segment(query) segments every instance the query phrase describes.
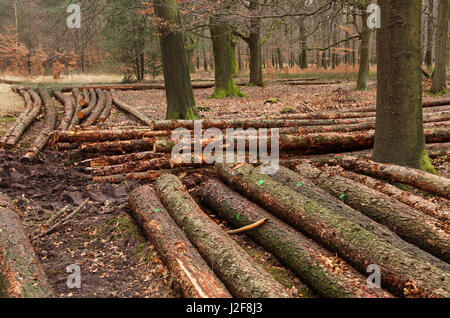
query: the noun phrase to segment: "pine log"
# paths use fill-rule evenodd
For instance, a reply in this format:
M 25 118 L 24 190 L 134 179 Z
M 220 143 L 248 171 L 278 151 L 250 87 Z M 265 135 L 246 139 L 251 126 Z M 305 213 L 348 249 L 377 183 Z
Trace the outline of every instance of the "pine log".
M 341 166 L 346 169 L 355 171 L 374 177 L 407 184 L 427 192 L 441 196 L 450 200 L 450 180 L 444 177 L 438 176 L 419 170 L 407 167 L 404 167 L 392 164 L 377 163 L 370 160 L 352 157 L 344 157 L 340 162 Z
M 316 243 L 258 206 L 227 187 L 219 181 L 214 179 L 209 179 L 200 185 L 196 192 L 203 205 L 219 215 L 235 228 L 244 227 L 264 218 L 269 219 L 264 225 L 246 232 L 248 236 L 275 256 L 286 265 L 301 279 L 315 290 L 320 296 L 337 298 L 348 297 L 392 297 L 389 293 L 379 289 L 369 289 L 366 282 L 366 278 L 351 267 L 342 260 L 326 250 Z
M 142 227 L 147 238 L 153 245 L 173 276 L 176 277 L 180 285 L 184 297 L 195 298 L 230 298 L 231 296 L 224 285 L 217 277 L 192 244 L 181 229 L 177 225 L 149 186 L 143 186 L 132 191 L 129 200 L 131 210 L 136 220 Z
M 446 98 L 444 99 L 434 99 L 424 100 L 423 103 L 423 107 L 432 107 L 439 106 L 450 105 L 450 98 Z
M 102 130 L 88 130 L 74 131 L 56 132 L 53 136 L 53 143 L 62 142 L 100 142 L 107 141 L 128 140 L 135 139 L 148 138 L 160 136 L 167 136 L 170 132 L 162 131 L 155 131 L 148 129 L 126 130 L 121 130 L 113 128 L 112 129 Z
M 112 107 L 112 98 L 111 94 L 108 90 L 104 91 L 104 92 L 106 100 L 105 101 L 105 106 L 100 116 L 97 121 L 99 123 L 104 123 L 109 117 L 111 113 Z
M 390 244 L 385 240 L 317 202 L 278 183 L 266 175 L 259 173 L 259 169 L 248 165 L 243 165 L 235 168 L 231 165 L 216 165 L 221 178 L 235 189 L 302 232 L 331 251 L 336 253 L 359 271 L 365 273 L 369 264 L 377 264 L 381 270 L 382 287 L 386 288 L 394 294 L 400 296 L 433 297 L 450 297 L 450 274 L 424 261 L 415 258 Z
M 106 97 L 103 91 L 97 88 L 96 93 L 97 99 L 97 103 L 96 105 L 90 114 L 85 120 L 82 125 L 83 127 L 89 126 L 97 122 L 98 119 L 102 113 L 105 107 Z
M 153 146 L 154 138 L 143 138 L 136 140 L 125 140 L 89 143 L 81 144 L 79 148 L 83 153 L 118 153 L 123 154 L 127 152 L 152 150 Z
M 77 115 L 80 120 L 81 121 L 87 118 L 92 112 L 97 104 L 97 97 L 96 92 L 92 89 L 89 90 L 90 95 L 88 107 L 84 108 L 77 113 Z
M 91 179 L 94 182 L 106 184 L 104 183 L 122 183 L 126 181 L 140 181 L 153 182 L 163 175 L 170 174 L 179 173 L 183 173 L 188 171 L 192 172 L 196 170 L 189 168 L 174 168 L 176 169 L 156 170 L 152 170 L 141 172 L 137 172 L 125 174 L 112 175 L 108 176 L 95 176 Z
M 442 209 L 439 205 L 431 201 L 406 191 L 402 190 L 395 186 L 377 179 L 364 175 L 359 174 L 349 171 L 341 171 L 340 174 L 346 178 L 353 180 L 383 193 L 427 214 L 444 222 L 450 222 L 450 212 Z
M 5 134 L 4 134 L 0 140 L 0 147 L 5 147 L 6 144 L 8 140 L 12 137 L 13 137 L 14 131 L 18 124 L 19 123 L 24 121 L 32 110 L 34 106 L 34 104 L 30 96 L 26 91 L 21 90 L 19 91 L 20 95 L 24 98 L 25 105 L 25 109 L 16 120 L 9 128 Z
M 291 114 L 282 116 L 283 119 L 299 120 L 302 119 L 338 119 L 355 118 L 359 118 L 376 117 L 376 113 L 374 112 L 344 112 L 340 111 L 342 112 L 329 112 L 317 113 L 295 114 Z
M 81 89 L 79 90 L 86 89 L 93 89 L 112 90 L 112 89 L 120 91 L 128 91 L 153 90 L 151 89 L 158 90 L 165 90 L 165 84 L 103 84 L 101 85 L 77 86 L 76 88 Z M 215 86 L 215 82 L 207 82 L 203 83 L 192 83 L 192 89 L 202 89 L 211 88 Z M 69 86 L 62 88 L 62 92 L 69 92 L 76 87 Z
M 300 194 L 317 202 L 321 205 L 333 211 L 348 220 L 360 226 L 366 230 L 376 235 L 386 241 L 394 247 L 399 249 L 406 253 L 446 271 L 450 271 L 450 264 L 447 263 L 412 244 L 408 243 L 387 227 L 373 220 L 367 216 L 347 205 L 340 199 L 321 188 L 317 186 L 311 181 L 305 177 L 287 168 L 280 167 L 276 173 L 270 175 L 270 178 Z
M 285 83 L 289 85 L 304 86 L 323 85 L 330 85 L 342 83 L 339 81 L 293 81 L 291 82 L 290 82 Z
M 116 165 L 109 166 L 98 168 L 87 168 L 88 171 L 91 171 L 91 174 L 95 176 L 102 176 L 122 174 L 134 172 L 139 172 L 151 170 L 172 169 L 170 158 L 168 157 L 161 157 L 159 158 L 155 158 L 150 160 L 132 161 Z
M 73 99 L 74 97 L 75 103 L 74 113 L 73 115 L 70 123 L 68 127 L 68 130 L 72 130 L 72 128 L 80 123 L 80 118 L 78 118 L 78 113 L 81 111 L 82 107 L 86 105 L 86 101 L 84 100 L 82 95 L 78 89 L 74 88 L 72 91 Z
M 26 130 L 34 121 L 41 112 L 42 104 L 41 100 L 38 94 L 31 90 L 29 90 L 28 93 L 31 97 L 33 102 L 33 106 L 31 110 L 24 117 L 17 121 L 13 131 L 7 141 L 6 140 L 5 148 L 10 149 L 14 147 L 18 142 Z
M 327 191 L 336 198 L 340 198 L 344 203 L 366 215 L 375 221 L 386 226 L 401 237 L 406 241 L 417 246 L 448 263 L 450 260 L 450 231 L 446 232 L 441 223 L 434 219 L 380 192 L 346 178 L 339 176 L 332 176 L 306 163 L 297 166 L 295 170 L 301 175 L 312 181 L 318 186 Z
M 44 104 L 45 114 L 45 118 L 44 125 L 39 134 L 29 149 L 22 159 L 24 161 L 33 161 L 40 152 L 44 149 L 48 142 L 51 134 L 55 128 L 56 120 L 57 116 L 55 107 L 52 99 L 45 90 L 39 88 L 39 94 Z
M 66 96 L 62 93 L 58 91 L 54 91 L 54 95 L 59 102 L 64 105 L 64 115 L 57 129 L 61 131 L 66 131 L 69 127 L 74 114 L 74 109 L 71 99 Z
M 81 163 L 89 163 L 90 167 L 94 168 L 107 167 L 105 166 L 117 165 L 129 162 L 136 161 L 149 160 L 162 157 L 164 154 L 159 153 L 155 153 L 151 151 L 146 152 L 141 152 L 115 156 L 102 156 L 97 158 L 87 159 Z
M 91 95 L 90 94 L 89 89 L 80 89 L 80 92 L 81 90 L 83 97 L 84 102 L 85 100 L 85 105 L 82 105 L 83 107 L 89 104 L 90 103 L 90 99 Z
M 289 293 L 285 288 L 266 272 L 264 268 L 255 262 L 247 252 L 241 247 L 202 211 L 191 197 L 181 182 L 175 175 L 167 174 L 158 179 L 156 183 L 156 190 L 160 199 L 178 225 L 183 229 L 190 240 L 197 248 L 201 254 L 235 297 L 246 298 L 271 298 L 290 297 Z
M 110 93 L 111 91 L 112 98 L 114 105 L 123 111 L 130 114 L 145 124 L 149 126 L 150 126 L 152 122 L 149 117 L 138 111 L 132 107 L 126 104 L 119 100 L 115 94 L 115 90 L 111 89 Z
M 40 263 L 39 259 L 35 253 L 14 206 L 10 199 L 5 195 L 0 192 L 0 298 L 4 297 L 9 298 L 46 298 L 53 297 L 53 292 Z

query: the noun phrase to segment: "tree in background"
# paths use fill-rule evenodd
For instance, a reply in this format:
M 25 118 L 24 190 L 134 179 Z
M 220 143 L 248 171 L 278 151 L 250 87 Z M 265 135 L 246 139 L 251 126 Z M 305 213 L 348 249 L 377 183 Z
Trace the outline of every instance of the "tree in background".
M 429 159 L 425 146 L 425 141 L 423 125 L 422 98 L 421 65 L 422 58 L 421 45 L 421 0 L 398 0 L 394 1 L 382 0 L 378 2 L 381 9 L 381 27 L 377 32 L 378 85 L 377 94 L 376 129 L 375 137 L 374 160 L 385 163 L 393 163 L 404 166 L 408 166 L 431 172 L 435 172 Z
M 435 94 L 442 93 L 447 93 L 446 82 L 446 65 L 448 58 L 448 20 L 449 0 L 439 0 L 438 9 L 439 14 L 436 41 L 436 62 L 435 69 L 433 73 L 433 81 L 432 86 L 430 92 Z

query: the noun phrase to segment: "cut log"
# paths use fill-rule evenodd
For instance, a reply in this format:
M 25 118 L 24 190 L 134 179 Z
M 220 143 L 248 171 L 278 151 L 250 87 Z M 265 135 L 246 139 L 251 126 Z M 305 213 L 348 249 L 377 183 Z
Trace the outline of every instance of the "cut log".
M 80 92 L 81 90 L 83 97 L 84 102 L 85 100 L 85 105 L 82 105 L 83 107 L 89 104 L 90 103 L 90 99 L 91 95 L 90 94 L 89 89 L 80 89 Z
M 105 106 L 97 122 L 100 123 L 104 123 L 109 117 L 111 113 L 112 107 L 112 97 L 110 92 L 106 90 L 104 92 L 106 100 L 105 101 Z
M 299 120 L 302 119 L 334 119 L 357 118 L 361 118 L 376 117 L 376 112 L 344 112 L 329 112 L 317 113 L 295 114 L 291 114 L 282 116 L 283 119 Z
M 5 134 L 4 134 L 0 140 L 0 147 L 5 147 L 6 144 L 9 139 L 14 136 L 14 131 L 18 124 L 19 123 L 24 121 L 32 110 L 34 106 L 33 102 L 31 99 L 30 94 L 25 91 L 21 90 L 19 91 L 20 95 L 24 98 L 25 105 L 25 109 L 16 120 L 9 128 Z
M 78 86 L 76 88 L 81 89 L 93 89 L 112 90 L 112 89 L 120 91 L 127 91 L 134 90 L 132 91 L 149 90 L 165 90 L 165 84 L 154 84 L 104 84 L 100 85 Z M 192 83 L 192 89 L 202 89 L 211 88 L 215 86 L 215 82 L 207 82 L 203 83 Z M 72 86 L 68 86 L 61 89 L 64 92 L 70 92 L 74 87 Z
M 438 176 L 416 169 L 390 164 L 377 163 L 370 160 L 352 157 L 343 157 L 339 164 L 346 169 L 355 171 L 374 177 L 402 183 L 410 185 L 427 192 L 431 193 L 450 199 L 450 180 L 444 177 Z
M 158 196 L 177 224 L 183 229 L 190 240 L 197 248 L 201 254 L 235 297 L 248 298 L 271 298 L 290 297 L 289 293 L 281 284 L 277 282 L 267 273 L 263 267 L 256 263 L 246 251 L 241 247 L 202 211 L 191 197 L 179 179 L 175 176 L 169 174 L 157 179 L 156 188 Z
M 84 100 L 82 95 L 78 89 L 74 88 L 72 91 L 73 99 L 74 97 L 75 103 L 74 113 L 73 115 L 70 123 L 68 127 L 68 130 L 72 130 L 72 128 L 80 123 L 80 118 L 78 118 L 78 114 L 81 110 L 86 104 L 86 101 Z
M 324 297 L 340 298 L 345 297 L 392 297 L 389 293 L 379 289 L 369 289 L 366 282 L 366 278 L 340 259 L 277 218 L 227 187 L 222 183 L 214 179 L 210 179 L 200 185 L 196 193 L 201 200 L 202 204 L 216 213 L 234 227 L 241 227 L 250 225 L 263 218 L 269 219 L 264 225 L 246 232 L 248 236 L 275 256 L 295 273 L 299 278 L 310 286 L 319 294 Z
M 159 153 L 155 153 L 151 151 L 146 152 L 141 152 L 115 156 L 102 156 L 98 158 L 89 159 L 82 162 L 83 163 L 89 163 L 91 168 L 97 168 L 114 165 L 122 164 L 127 162 L 136 161 L 149 160 L 162 157 L 164 154 Z
M 48 142 L 51 134 L 55 128 L 57 113 L 52 99 L 45 90 L 39 88 L 39 94 L 42 99 L 44 105 L 45 113 L 45 118 L 44 125 L 39 134 L 27 152 L 22 159 L 24 161 L 31 161 L 35 160 L 36 156 L 44 149 Z
M 154 138 L 143 138 L 136 140 L 123 140 L 107 142 L 98 142 L 81 144 L 79 148 L 83 153 L 118 153 L 123 154 L 127 152 L 138 151 L 145 151 L 153 149 Z
M 345 177 L 367 186 L 383 193 L 427 214 L 444 222 L 449 222 L 450 218 L 450 212 L 444 210 L 437 204 L 431 201 L 406 191 L 404 191 L 395 186 L 377 179 L 364 175 L 359 174 L 349 171 L 341 171 L 340 174 Z
M 285 83 L 289 85 L 304 86 L 323 85 L 330 85 L 342 83 L 339 81 L 293 81 Z
M 111 91 L 112 98 L 114 105 L 123 111 L 129 114 L 130 114 L 145 124 L 149 126 L 150 126 L 152 122 L 151 119 L 142 113 L 138 111 L 132 107 L 126 104 L 119 100 L 115 94 L 115 90 L 113 88 Z
M 54 91 L 54 95 L 59 102 L 64 105 L 64 115 L 57 129 L 61 131 L 66 131 L 69 127 L 74 114 L 74 109 L 72 101 L 66 96 L 60 92 L 58 91 Z
M 366 272 L 368 265 L 375 264 L 380 267 L 382 287 L 399 296 L 434 297 L 450 297 L 450 287 L 448 283 L 450 279 L 450 274 L 422 260 L 415 258 L 390 244 L 385 240 L 317 202 L 278 183 L 266 175 L 259 173 L 259 169 L 248 165 L 242 165 L 233 169 L 233 165 L 217 165 L 219 175 L 236 190 L 244 194 L 253 201 L 290 224 L 331 251 L 336 253 L 362 273 Z
M 31 90 L 29 90 L 28 93 L 31 96 L 33 103 L 32 109 L 20 120 L 16 121 L 16 124 L 10 136 L 6 142 L 5 148 L 10 149 L 14 147 L 18 142 L 26 130 L 34 121 L 41 112 L 42 104 L 41 100 L 38 94 Z
M 0 298 L 46 298 L 53 297 L 53 290 L 48 282 L 39 260 L 35 253 L 18 215 L 15 210 L 14 205 L 6 195 L 0 193 Z
M 230 298 L 231 296 L 227 289 L 200 255 L 181 229 L 177 225 L 149 186 L 143 186 L 132 191 L 129 200 L 131 210 L 136 220 L 142 227 L 147 238 L 154 246 L 163 261 L 171 273 L 176 278 L 180 285 L 184 297 L 197 298 Z
M 312 181 L 318 186 L 324 189 L 337 198 L 341 198 L 344 203 L 366 215 L 377 222 L 384 225 L 396 233 L 406 241 L 417 246 L 448 263 L 450 260 L 450 231 L 446 233 L 441 223 L 430 217 L 402 203 L 364 185 L 340 176 L 332 176 L 306 163 L 297 166 L 295 170 L 301 175 Z
M 270 178 L 304 196 L 319 203 L 323 206 L 331 210 L 335 213 L 340 215 L 346 219 L 360 226 L 366 230 L 373 233 L 393 246 L 414 257 L 422 260 L 445 271 L 450 271 L 450 265 L 438 258 L 426 252 L 412 244 L 408 243 L 387 227 L 378 223 L 367 216 L 347 205 L 340 199 L 319 187 L 305 177 L 287 168 L 280 167 L 276 173 L 270 175 Z
M 84 108 L 77 113 L 77 115 L 80 120 L 81 121 L 87 118 L 92 112 L 97 104 L 97 97 L 96 92 L 92 89 L 89 90 L 90 95 L 88 107 Z
M 170 158 L 168 157 L 161 157 L 149 160 L 135 161 L 131 161 L 121 164 L 109 166 L 98 168 L 87 168 L 88 171 L 91 171 L 92 175 L 97 176 L 103 176 L 120 174 L 124 174 L 134 172 L 139 172 L 153 170 L 172 169 Z
M 443 99 L 432 99 L 423 101 L 423 107 L 432 107 L 441 106 L 450 105 L 450 98 L 447 98 Z
M 98 119 L 102 113 L 105 107 L 106 97 L 103 91 L 99 89 L 96 90 L 97 99 L 97 103 L 96 105 L 90 114 L 85 120 L 82 125 L 83 127 L 89 126 L 97 122 Z
M 53 143 L 62 142 L 97 142 L 110 141 L 125 140 L 147 138 L 155 137 L 160 136 L 167 136 L 170 132 L 162 131 L 154 131 L 149 129 L 125 130 L 120 130 L 113 128 L 112 129 L 102 130 L 88 130 L 74 131 L 56 132 L 53 136 Z
M 101 176 L 93 177 L 92 180 L 93 182 L 102 183 L 111 183 L 115 184 L 118 183 L 122 183 L 126 181 L 140 181 L 153 182 L 163 175 L 168 174 L 178 173 L 182 173 L 188 171 L 195 171 L 186 167 L 186 169 L 180 168 L 164 170 L 150 170 L 148 171 L 123 174 L 107 176 Z

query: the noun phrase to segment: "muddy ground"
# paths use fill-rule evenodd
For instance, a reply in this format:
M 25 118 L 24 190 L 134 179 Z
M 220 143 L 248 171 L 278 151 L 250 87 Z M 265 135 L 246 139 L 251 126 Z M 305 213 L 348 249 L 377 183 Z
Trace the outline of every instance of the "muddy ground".
M 19 158 L 41 127 L 43 120 L 39 120 L 27 132 L 18 147 L 13 151 L 0 153 L 0 191 L 7 193 L 19 207 L 24 224 L 57 297 L 181 297 L 180 291 L 176 283 L 171 277 L 152 246 L 147 241 L 129 214 L 128 193 L 140 183 L 130 181 L 119 185 L 95 185 L 80 168 L 67 161 L 65 154 L 47 150 L 41 156 L 38 164 L 21 164 Z M 307 86 L 270 85 L 265 88 L 247 87 L 241 89 L 252 98 L 229 98 L 225 100 L 210 99 L 213 89 L 194 90 L 197 103 L 206 118 L 232 118 L 237 117 L 276 116 L 287 111 L 303 112 L 320 111 L 370 105 L 375 103 L 376 92 L 374 83 L 370 83 L 370 89 L 366 92 L 354 91 L 355 83 L 345 83 L 337 85 Z M 238 235 L 235 239 L 279 281 L 299 297 L 313 297 L 297 277 L 284 267 L 270 254 L 243 235 Z M 135 92 L 118 92 L 118 96 L 125 102 L 136 107 L 153 119 L 163 119 L 165 115 L 165 91 L 152 90 Z M 0 137 L 23 108 L 23 100 L 10 92 L 8 85 L 0 85 Z M 86 199 L 90 199 L 88 205 L 65 224 L 40 239 L 36 236 L 46 231 L 46 221 L 66 206 L 71 212 Z M 82 289 L 69 289 L 66 284 L 68 274 L 65 267 L 74 263 L 81 267 Z M 137 124 L 132 118 L 114 109 L 110 119 L 105 123 L 110 126 Z M 440 173 L 449 177 L 449 164 L 441 158 L 435 161 Z M 226 224 L 213 215 L 212 219 L 226 229 Z M 62 108 L 59 104 L 58 112 L 62 116 Z

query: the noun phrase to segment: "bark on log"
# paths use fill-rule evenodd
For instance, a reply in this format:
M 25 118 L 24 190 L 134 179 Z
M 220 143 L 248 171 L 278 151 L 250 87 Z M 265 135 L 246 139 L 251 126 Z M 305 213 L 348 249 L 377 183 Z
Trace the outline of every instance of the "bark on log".
M 64 105 L 64 115 L 57 129 L 61 131 L 66 131 L 69 127 L 74 114 L 74 109 L 71 99 L 66 96 L 60 92 L 58 91 L 54 91 L 54 95 L 59 102 Z
M 0 147 L 5 147 L 6 144 L 9 139 L 14 136 L 14 131 L 18 124 L 24 121 L 32 110 L 34 106 L 34 104 L 32 101 L 30 95 L 25 91 L 21 90 L 19 91 L 20 95 L 24 98 L 25 105 L 25 109 L 2 137 L 0 141 Z
M 78 87 L 69 86 L 62 88 L 62 92 L 70 92 L 73 88 L 77 88 L 81 90 L 86 89 L 94 89 L 111 90 L 113 89 L 119 91 L 127 91 L 134 90 L 132 91 L 150 90 L 154 89 L 155 90 L 165 90 L 165 84 L 105 84 L 103 85 L 76 86 Z M 211 88 L 215 86 L 215 82 L 207 82 L 203 83 L 192 83 L 192 89 L 202 89 Z
M 312 181 L 318 186 L 325 190 L 337 198 L 341 198 L 344 203 L 366 215 L 375 221 L 386 226 L 401 237 L 406 241 L 417 246 L 448 263 L 450 260 L 450 228 L 446 231 L 442 228 L 442 224 L 436 220 L 382 193 L 346 178 L 339 176 L 333 176 L 323 172 L 309 164 L 305 163 L 297 166 L 295 170 L 301 175 Z
M 185 232 L 190 241 L 196 246 L 200 253 L 215 271 L 218 277 L 222 280 L 229 290 L 235 297 L 254 298 L 271 298 L 290 297 L 289 293 L 281 284 L 277 282 L 267 273 L 263 267 L 256 263 L 246 251 L 241 247 L 202 211 L 191 197 L 179 179 L 171 174 L 163 176 L 157 180 L 156 185 L 157 194 L 175 221 Z
M 102 176 L 122 174 L 135 172 L 139 172 L 153 170 L 172 169 L 171 163 L 169 157 L 161 157 L 149 160 L 135 161 L 131 161 L 124 163 L 116 165 L 108 166 L 100 168 L 87 168 L 88 171 L 91 171 L 91 174 L 95 176 Z
M 24 161 L 32 161 L 36 158 L 37 154 L 41 152 L 46 146 L 55 127 L 57 114 L 56 115 L 56 110 L 52 99 L 44 89 L 40 89 L 39 94 L 44 104 L 45 114 L 45 119 L 44 126 L 40 132 L 40 133 L 22 159 Z
M 344 112 L 340 111 L 342 112 L 331 112 L 317 113 L 295 114 L 285 115 L 281 117 L 284 119 L 298 120 L 305 119 L 336 119 L 357 118 L 361 118 L 376 117 L 376 113 L 374 112 Z
M 90 102 L 90 98 L 91 96 L 89 90 L 90 89 L 80 89 L 80 92 L 81 90 L 83 97 L 84 102 L 85 100 L 85 105 L 83 105 L 83 108 L 86 104 L 87 106 Z
M 450 274 L 408 254 L 396 248 L 383 239 L 368 231 L 362 227 L 329 209 L 319 203 L 276 182 L 268 176 L 259 173 L 258 169 L 248 165 L 240 166 L 234 169 L 229 165 L 217 165 L 220 176 L 236 190 L 241 192 L 255 202 L 301 231 L 331 251 L 337 253 L 345 260 L 361 272 L 365 273 L 369 264 L 376 264 L 380 267 L 382 286 L 386 286 L 389 291 L 399 296 L 434 297 L 450 297 Z
M 230 298 L 231 296 L 227 289 L 200 255 L 181 229 L 177 225 L 149 186 L 143 186 L 132 191 L 129 200 L 131 209 L 137 222 L 141 225 L 148 240 L 154 245 L 156 250 L 171 273 L 176 278 L 180 285 L 184 297 L 195 298 Z
M 162 176 L 167 174 L 182 173 L 189 171 L 193 172 L 197 170 L 190 168 L 174 168 L 176 169 L 160 170 L 152 170 L 141 172 L 130 173 L 126 174 L 122 174 L 107 176 L 101 176 L 93 177 L 92 180 L 93 182 L 102 183 L 122 183 L 126 181 L 140 181 L 153 182 Z
M 88 107 L 84 108 L 77 113 L 77 115 L 80 120 L 80 122 L 87 118 L 92 112 L 97 104 L 97 97 L 96 92 L 92 89 L 89 90 L 90 95 Z
M 123 154 L 127 152 L 138 151 L 145 151 L 153 149 L 154 138 L 143 138 L 138 140 L 125 140 L 106 142 L 80 144 L 79 150 L 84 153 L 118 153 Z
M 292 81 L 290 82 L 285 83 L 289 85 L 304 86 L 323 85 L 330 85 L 342 83 L 339 81 L 300 81 Z
M 110 92 L 106 90 L 104 92 L 106 100 L 105 101 L 105 106 L 97 122 L 100 123 L 104 123 L 109 117 L 111 113 L 112 107 L 112 97 Z
M 95 168 L 105 167 L 108 166 L 121 164 L 129 162 L 136 161 L 149 160 L 162 157 L 164 154 L 159 153 L 155 153 L 151 151 L 147 151 L 149 152 L 145 152 L 133 153 L 124 155 L 112 156 L 103 156 L 96 158 L 86 160 L 81 163 L 89 163 L 90 167 Z
M 75 101 L 75 104 L 74 113 L 72 117 L 71 121 L 68 127 L 68 130 L 72 130 L 72 128 L 80 123 L 80 118 L 78 118 L 78 114 L 81 110 L 84 105 L 86 105 L 86 101 L 84 100 L 82 95 L 78 89 L 74 88 L 72 91 L 73 97 Z
M 100 142 L 107 141 L 128 140 L 135 139 L 148 138 L 160 136 L 166 136 L 170 133 L 166 131 L 157 131 L 140 129 L 134 130 L 120 130 L 112 128 L 113 129 L 101 130 L 88 130 L 74 131 L 56 132 L 53 136 L 52 143 L 63 142 Z
M 97 99 L 97 103 L 96 105 L 90 114 L 83 123 L 82 126 L 86 127 L 91 125 L 97 122 L 98 119 L 103 111 L 105 107 L 106 97 L 103 91 L 99 89 L 96 90 Z
M 0 298 L 4 297 L 11 298 L 46 298 L 53 297 L 53 292 L 40 263 L 27 236 L 20 219 L 16 212 L 14 205 L 6 195 L 0 193 Z
M 41 100 L 38 94 L 31 90 L 29 90 L 28 93 L 31 96 L 33 103 L 32 109 L 22 119 L 17 121 L 13 131 L 7 141 L 4 147 L 7 149 L 13 148 L 18 142 L 26 130 L 34 121 L 41 112 L 42 104 Z
M 425 108 L 443 106 L 450 105 L 450 98 L 445 98 L 447 99 L 432 99 L 424 100 L 421 107 Z M 372 106 L 368 106 L 366 107 L 360 107 L 345 109 L 345 111 L 352 112 L 372 112 L 376 111 L 376 107 Z
M 364 175 L 359 174 L 349 171 L 341 171 L 340 174 L 346 178 L 353 180 L 383 193 L 427 214 L 444 222 L 449 222 L 450 218 L 450 212 L 444 210 L 437 204 L 431 201 L 406 191 L 404 191 L 395 186 L 377 179 Z
M 450 265 L 438 258 L 426 252 L 414 245 L 406 242 L 395 233 L 385 226 L 378 223 L 367 216 L 345 204 L 343 201 L 332 195 L 328 192 L 317 186 L 306 178 L 291 170 L 281 166 L 276 173 L 270 175 L 270 178 L 302 195 L 311 199 L 317 202 L 348 220 L 360 226 L 366 230 L 373 233 L 393 246 L 414 257 L 422 260 L 445 271 L 450 271 Z
M 115 94 L 115 90 L 113 89 L 109 92 L 111 92 L 112 98 L 114 105 L 123 111 L 130 114 L 148 126 L 150 126 L 152 122 L 151 119 L 142 113 L 138 111 L 132 107 L 126 104 L 119 100 Z
M 196 192 L 203 205 L 215 212 L 236 228 L 247 226 L 263 218 L 267 218 L 268 222 L 261 226 L 245 233 L 270 252 L 291 269 L 299 278 L 310 286 L 319 294 L 324 297 L 340 298 L 345 297 L 391 297 L 390 294 L 380 289 L 369 289 L 366 282 L 366 278 L 360 274 L 342 260 L 323 248 L 313 241 L 250 201 L 233 191 L 217 180 L 209 178 L 206 182 L 202 183 Z
M 346 169 L 356 171 L 373 177 L 385 179 L 410 185 L 427 192 L 431 193 L 450 199 L 450 180 L 444 177 L 438 176 L 416 169 L 390 164 L 377 163 L 366 159 L 361 159 L 353 157 L 343 157 L 339 164 Z

